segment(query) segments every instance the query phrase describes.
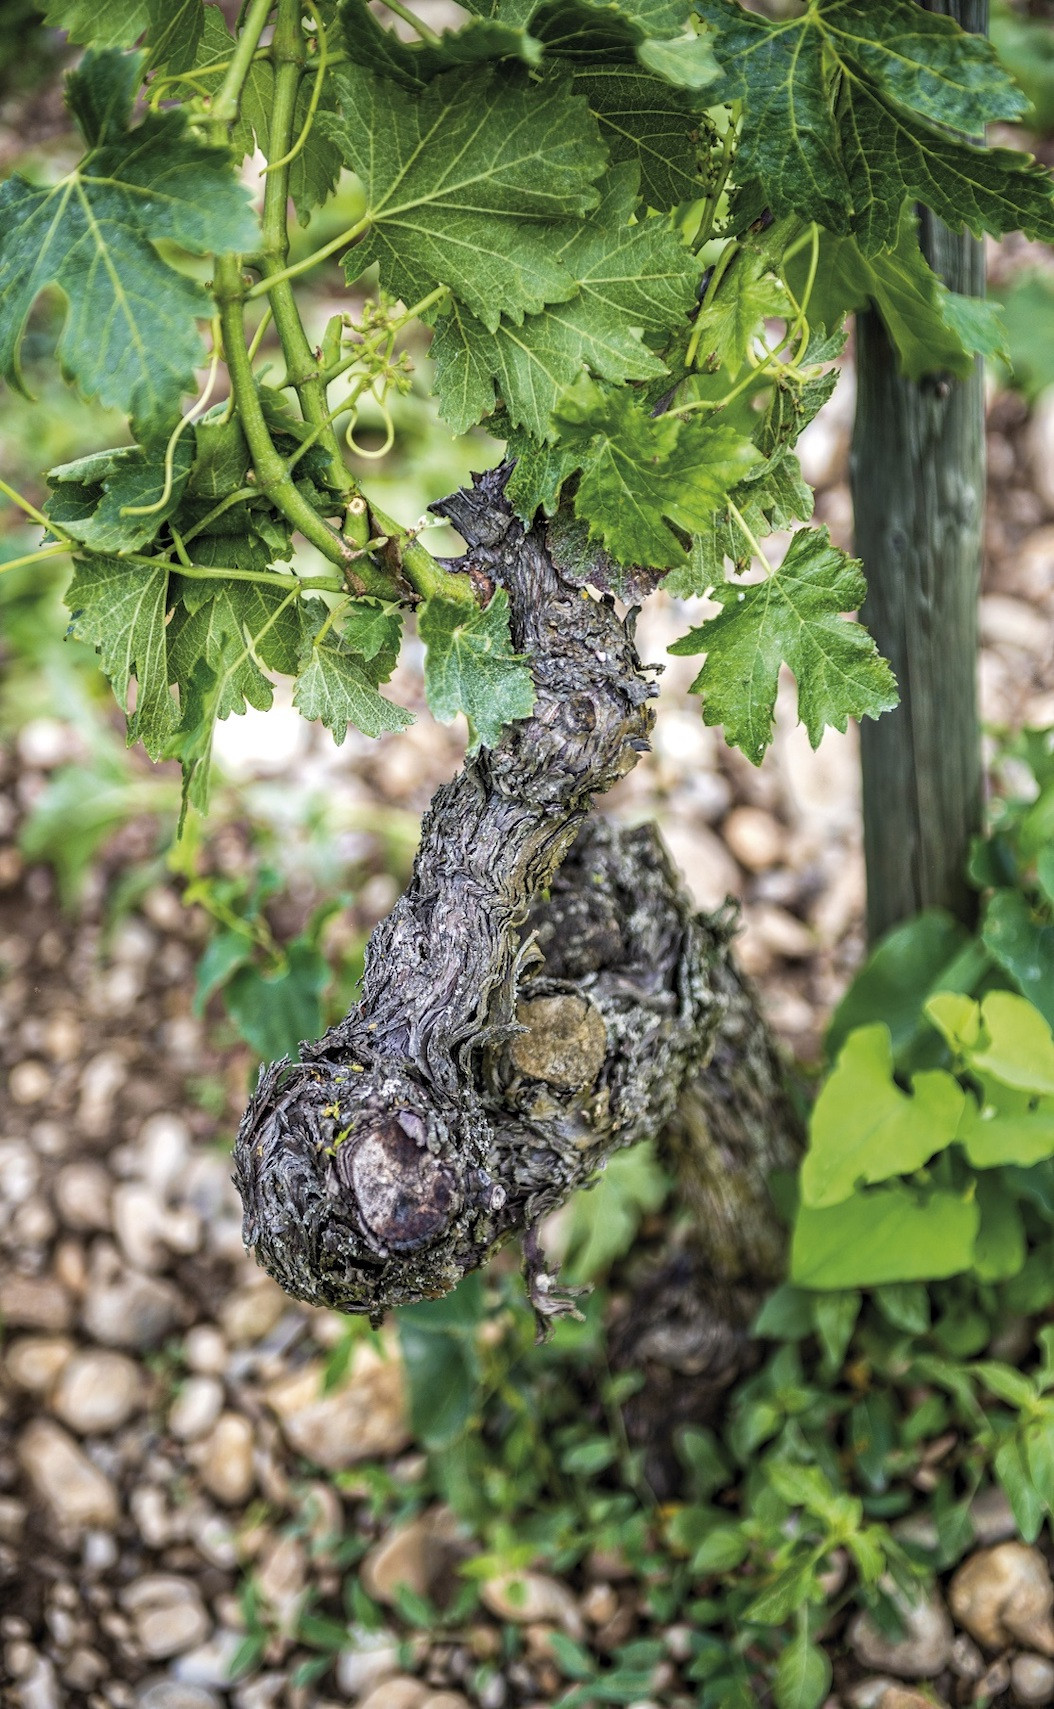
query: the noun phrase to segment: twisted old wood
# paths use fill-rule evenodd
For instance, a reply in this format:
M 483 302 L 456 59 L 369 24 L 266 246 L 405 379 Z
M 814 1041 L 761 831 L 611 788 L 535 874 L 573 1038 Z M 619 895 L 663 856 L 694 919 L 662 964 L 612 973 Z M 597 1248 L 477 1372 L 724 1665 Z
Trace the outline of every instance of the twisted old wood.
M 611 1151 L 662 1135 L 701 1238 L 703 1270 L 721 1283 L 763 1282 L 779 1273 L 783 1242 L 766 1187 L 768 1173 L 794 1163 L 800 1139 L 776 1052 L 729 954 L 731 918 L 696 916 L 652 827 L 625 832 L 588 817 L 593 799 L 633 767 L 652 727 L 654 684 L 612 599 L 585 592 L 582 570 L 558 569 L 542 528 L 523 531 L 503 498 L 504 472 L 495 471 L 440 506 L 467 541 L 466 569 L 508 589 L 514 644 L 532 662 L 536 708 L 438 790 L 427 814 L 411 884 L 368 946 L 362 1000 L 326 1037 L 267 1070 L 241 1124 L 234 1155 L 247 1246 L 287 1291 L 308 1301 L 377 1317 L 388 1307 L 445 1293 L 515 1231 L 526 1233 L 530 1294 L 540 1315 L 574 1308 L 546 1274 L 529 1237 L 540 1218 L 593 1176 Z

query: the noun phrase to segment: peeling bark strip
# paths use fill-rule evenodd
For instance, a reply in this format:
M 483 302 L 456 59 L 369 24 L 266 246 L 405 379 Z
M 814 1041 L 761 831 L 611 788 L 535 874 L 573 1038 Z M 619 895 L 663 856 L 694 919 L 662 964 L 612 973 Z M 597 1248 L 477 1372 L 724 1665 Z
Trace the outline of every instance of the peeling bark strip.
M 524 534 L 503 499 L 504 473 L 497 470 L 439 507 L 467 540 L 466 569 L 508 588 L 514 644 L 532 663 L 537 697 L 532 717 L 507 727 L 497 748 L 482 751 L 432 799 L 409 888 L 369 941 L 362 1002 L 322 1039 L 265 1072 L 234 1147 L 246 1243 L 288 1292 L 315 1303 L 376 1316 L 391 1306 L 445 1293 L 514 1231 L 524 1231 L 591 1177 L 610 1152 L 660 1132 L 671 1122 L 685 1087 L 704 1106 L 708 1097 L 698 1073 L 727 1018 L 742 1030 L 740 987 L 728 962 L 728 925 L 696 917 L 652 828 L 622 833 L 595 820 L 581 833 L 593 798 L 631 769 L 651 730 L 654 687 L 611 600 L 590 597 L 557 570 L 539 528 Z M 714 1079 L 717 1153 L 742 1164 L 728 1136 L 726 1073 Z M 538 1266 L 531 1296 L 543 1314 L 568 1308 Z

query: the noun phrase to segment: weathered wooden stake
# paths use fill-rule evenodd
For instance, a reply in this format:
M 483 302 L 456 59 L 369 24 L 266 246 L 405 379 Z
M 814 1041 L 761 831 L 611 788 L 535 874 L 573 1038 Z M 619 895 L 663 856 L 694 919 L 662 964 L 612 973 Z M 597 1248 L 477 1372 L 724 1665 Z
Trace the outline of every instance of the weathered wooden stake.
M 857 316 L 858 397 L 851 464 L 856 540 L 869 585 L 863 617 L 897 676 L 902 700 L 897 710 L 861 726 L 869 934 L 872 940 L 927 906 L 943 906 L 971 925 L 977 902 L 964 877 L 969 841 L 980 825 L 982 776 L 976 687 L 977 611 L 981 569 L 985 470 L 983 368 L 980 358 L 965 381 L 936 372 L 915 383 L 900 376 L 894 351 L 877 311 Z M 984 294 L 984 246 L 969 234 L 955 235 L 925 208 L 920 215 L 920 244 L 927 259 L 950 288 L 975 296 Z M 972 32 L 987 29 L 987 0 L 922 0 L 927 10 L 950 16 Z

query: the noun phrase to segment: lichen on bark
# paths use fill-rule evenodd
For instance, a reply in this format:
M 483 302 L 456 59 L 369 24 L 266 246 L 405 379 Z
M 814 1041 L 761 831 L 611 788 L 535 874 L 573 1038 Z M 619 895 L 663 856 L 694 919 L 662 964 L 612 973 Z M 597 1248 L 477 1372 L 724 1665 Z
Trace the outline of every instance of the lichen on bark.
M 737 1127 L 736 1050 L 778 1071 L 771 1049 L 756 1044 L 760 1020 L 729 960 L 730 919 L 696 916 L 654 829 L 621 830 L 589 816 L 593 800 L 635 765 L 653 724 L 654 673 L 640 664 L 629 619 L 555 563 L 542 524 L 524 532 L 504 499 L 505 472 L 499 469 L 439 506 L 468 542 L 463 568 L 508 590 L 514 644 L 531 662 L 537 698 L 531 717 L 507 727 L 496 747 L 479 752 L 432 799 L 410 885 L 369 943 L 361 1002 L 322 1039 L 266 1071 L 241 1125 L 234 1154 L 247 1243 L 284 1288 L 301 1299 L 377 1317 L 388 1307 L 445 1293 L 515 1231 L 525 1232 L 596 1173 L 611 1151 L 666 1132 L 673 1157 L 706 1125 L 709 1150 L 680 1163 L 704 1225 L 708 1195 L 720 1209 L 720 1269 L 735 1244 L 727 1227 L 740 1203 L 750 1219 L 775 1224 L 758 1171 L 796 1145 L 796 1128 L 778 1088 L 765 1081 L 759 1098 L 775 1093 L 769 1142 L 763 1112 Z M 533 1257 L 527 1270 L 535 1307 L 544 1315 L 566 1304 Z M 782 1237 L 765 1227 L 766 1265 Z M 727 1163 L 738 1180 L 719 1179 Z

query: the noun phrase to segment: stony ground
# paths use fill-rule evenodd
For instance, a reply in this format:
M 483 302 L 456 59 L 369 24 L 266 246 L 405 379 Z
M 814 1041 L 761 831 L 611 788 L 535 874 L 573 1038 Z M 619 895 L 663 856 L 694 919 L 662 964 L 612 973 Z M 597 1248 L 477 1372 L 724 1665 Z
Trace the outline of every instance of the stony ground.
M 244 1256 L 227 1152 L 251 1065 L 215 1006 L 201 1019 L 192 1012 L 193 975 L 208 923 L 162 875 L 128 904 L 127 879 L 155 854 L 154 824 L 135 820 L 106 848 L 75 918 L 59 908 L 51 869 L 23 862 L 17 833 L 55 768 L 81 753 L 77 731 L 39 718 L 27 725 L 0 763 L 0 1043 L 4 1072 L 0 1126 L 0 1643 L 0 1700 L 6 1708 L 297 1709 L 340 1702 L 386 1709 L 490 1709 L 552 1702 L 563 1687 L 547 1639 L 560 1629 L 605 1653 L 636 1630 L 635 1590 L 611 1559 L 592 1559 L 571 1585 L 537 1573 L 519 1605 L 499 1578 L 485 1586 L 482 1615 L 442 1639 L 399 1644 L 399 1621 L 369 1636 L 351 1623 L 343 1654 L 316 1685 L 292 1683 L 306 1652 L 291 1636 L 306 1597 L 328 1597 L 343 1571 L 349 1539 L 366 1550 L 362 1584 L 389 1611 L 398 1582 L 442 1598 L 469 1546 L 444 1510 L 433 1507 L 392 1531 L 376 1520 L 375 1486 L 355 1470 L 380 1460 L 411 1499 L 424 1465 L 410 1432 L 395 1344 L 358 1345 L 345 1378 L 326 1393 L 320 1381 L 343 1322 L 289 1302 Z M 657 816 L 701 906 L 716 907 L 728 891 L 745 898 L 741 959 L 762 985 L 770 1018 L 794 1050 L 815 1060 L 824 1019 L 861 955 L 862 886 L 854 738 L 829 736 L 815 755 L 795 723 L 789 684 L 774 753 L 759 772 L 726 751 L 685 697 L 692 661 L 669 660 L 653 750 L 609 805 L 623 817 Z M 992 400 L 989 571 L 982 611 L 984 714 L 993 727 L 1054 723 L 1054 398 L 1031 415 L 1009 394 Z M 341 849 L 364 875 L 350 912 L 333 923 L 334 944 L 368 928 L 396 893 L 391 849 L 458 758 L 458 738 L 423 719 L 404 738 L 340 750 L 283 711 L 225 729 L 223 757 L 235 782 L 264 776 L 289 795 L 322 788 L 347 829 Z M 872 1680 L 846 1689 L 845 1702 L 905 1709 L 924 1701 L 888 1679 L 930 1677 L 957 1702 L 1003 1700 L 1013 1663 L 1016 1702 L 1054 1702 L 1053 1632 L 1003 1632 L 981 1652 L 968 1633 L 983 1636 L 959 1597 L 957 1637 L 942 1603 L 932 1614 L 928 1662 L 854 1644 Z M 848 544 L 847 426 L 852 404 L 851 373 L 802 446 L 806 473 L 820 488 L 818 515 Z M 233 1688 L 229 1673 L 249 1618 L 243 1591 L 250 1573 L 270 1636 L 264 1653 Z M 649 1701 L 684 1704 L 684 1630 L 671 1628 Z M 642 653 L 656 659 L 685 623 L 661 598 L 640 621 Z M 232 821 L 219 834 L 213 859 L 234 872 L 245 855 L 245 828 Z M 395 693 L 420 700 L 412 655 Z M 989 1516 L 988 1541 L 1007 1536 L 1006 1513 Z M 301 914 L 316 897 L 310 871 L 302 882 Z M 123 883 L 126 903 L 114 925 L 109 905 Z M 523 1642 L 502 1638 L 511 1621 Z

